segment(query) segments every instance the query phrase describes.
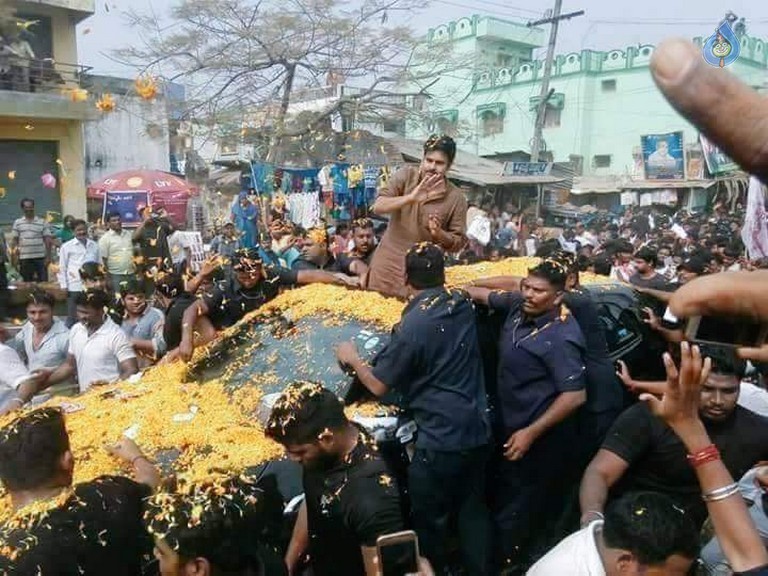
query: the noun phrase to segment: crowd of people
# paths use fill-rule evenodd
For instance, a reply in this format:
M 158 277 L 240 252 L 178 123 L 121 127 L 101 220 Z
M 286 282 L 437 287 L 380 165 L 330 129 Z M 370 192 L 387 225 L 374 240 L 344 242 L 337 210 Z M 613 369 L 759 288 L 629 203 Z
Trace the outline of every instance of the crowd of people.
M 543 224 L 519 214 L 473 208 L 446 177 L 456 153 L 455 141 L 445 135 L 427 140 L 421 165 L 400 170 L 381 191 L 371 211 L 390 220 L 383 231 L 368 219 L 305 231 L 292 224 L 279 204 L 273 205 L 259 243 L 258 213 L 242 195 L 233 206 L 234 222 L 225 224 L 210 244 L 214 253 L 196 273 L 189 269 L 182 245 L 174 249 L 172 224 L 157 205 L 133 233 L 123 230 L 119 214 L 108 214 L 109 231 L 95 242 L 83 222 L 75 221 L 59 252 L 59 284 L 67 293 L 67 320 L 54 317 L 55 297 L 39 288 L 30 291 L 24 326 L 0 345 L 0 411 L 9 414 L 0 432 L 0 477 L 15 512 L 0 528 L 0 569 L 7 574 L 328 575 L 530 574 L 534 576 L 729 573 L 754 576 L 767 575 L 765 488 L 768 484 L 768 415 L 765 389 L 754 386 L 748 399 L 742 379 L 748 370 L 765 377 L 768 346 L 738 349 L 689 344 L 681 322 L 697 315 L 747 316 L 768 324 L 768 273 L 761 262 L 746 259 L 739 239 L 740 215 L 718 207 L 706 215 L 642 213 L 567 229 L 554 238 L 543 238 Z M 376 291 L 408 301 L 387 346 L 368 364 L 351 341 L 333 350 L 339 362 L 373 396 L 396 401 L 416 424 L 415 440 L 399 463 L 383 452 L 365 429 L 347 419 L 341 399 L 315 382 L 289 384 L 272 407 L 264 434 L 285 447 L 286 456 L 301 465 L 304 497 L 289 536 L 284 532 L 282 502 L 268 481 L 248 477 L 214 478 L 206 485 L 174 486 L 132 440 L 123 437 L 107 449 L 133 471 L 133 479 L 111 475 L 74 485 L 76 460 L 61 409 L 33 407 L 51 393 L 79 393 L 102 383 L 126 379 L 155 362 L 188 361 L 199 346 L 292 286 L 321 282 Z M 658 85 L 671 103 L 754 173 L 768 177 L 763 140 L 749 114 L 768 117 L 768 109 L 749 88 L 705 65 L 693 46 L 673 40 L 657 48 L 652 67 Z M 580 283 L 580 271 L 608 275 L 656 302 L 643 317 L 668 348 L 662 359 L 666 380 L 651 383 L 634 378 L 626 364 L 613 365 L 596 303 Z M 27 199 L 2 262 L 14 262 L 27 280 L 45 282 L 55 240 Z M 481 278 L 459 289 L 446 288 L 446 266 L 476 258 L 489 244 L 500 258 L 516 251 L 540 258 L 524 277 Z M 410 529 L 417 535 L 419 558 L 391 557 L 382 565 L 381 538 Z M 718 89 L 732 95 L 728 106 L 742 106 L 744 117 L 712 113 Z M 713 530 L 702 551 L 702 527 L 708 520 Z

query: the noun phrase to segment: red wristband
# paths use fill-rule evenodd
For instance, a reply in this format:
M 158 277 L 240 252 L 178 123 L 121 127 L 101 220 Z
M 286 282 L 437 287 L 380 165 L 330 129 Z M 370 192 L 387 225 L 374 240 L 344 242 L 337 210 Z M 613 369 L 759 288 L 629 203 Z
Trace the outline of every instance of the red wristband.
M 720 453 L 717 447 L 713 443 L 694 454 L 688 454 L 687 457 L 689 463 L 692 467 L 696 468 L 710 462 L 715 461 L 720 459 Z

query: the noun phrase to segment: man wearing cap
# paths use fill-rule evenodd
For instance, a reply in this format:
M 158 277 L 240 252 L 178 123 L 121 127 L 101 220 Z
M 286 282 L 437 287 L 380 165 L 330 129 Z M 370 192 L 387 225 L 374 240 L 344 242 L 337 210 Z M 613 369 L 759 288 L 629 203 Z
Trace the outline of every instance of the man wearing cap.
M 413 245 L 404 259 L 407 287 L 412 298 L 403 312 L 401 322 L 393 329 L 389 345 L 376 357 L 373 369 L 361 360 L 354 343 L 343 343 L 337 350 L 338 361 L 355 371 L 362 384 L 378 397 L 393 390 L 400 394 L 418 426 L 416 449 L 408 474 L 414 526 L 419 538 L 420 550 L 441 575 L 446 566 L 446 552 L 451 521 L 457 519 L 464 564 L 470 576 L 489 574 L 490 550 L 489 518 L 484 502 L 485 468 L 490 452 L 490 428 L 483 367 L 478 338 L 474 307 L 465 292 L 445 289 L 444 252 L 435 244 L 425 242 Z
M 195 344 L 201 344 L 205 342 L 194 342 L 195 323 L 204 324 L 206 320 L 216 329 L 222 329 L 233 325 L 248 313 L 257 309 L 277 296 L 282 286 L 317 283 L 349 285 L 353 280 L 339 274 L 335 275 L 322 270 L 290 270 L 272 265 L 264 265 L 257 248 L 238 250 L 234 256 L 233 267 L 234 277 L 223 286 L 216 286 L 211 293 L 200 298 L 184 312 L 182 327 L 182 337 L 177 354 L 186 362 L 191 358 Z M 205 332 L 212 333 L 211 329 Z

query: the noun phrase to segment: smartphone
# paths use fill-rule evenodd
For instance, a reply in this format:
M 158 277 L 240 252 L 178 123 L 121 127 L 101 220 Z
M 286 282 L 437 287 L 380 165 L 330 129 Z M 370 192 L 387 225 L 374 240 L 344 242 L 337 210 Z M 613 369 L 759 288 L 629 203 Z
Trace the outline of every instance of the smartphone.
M 381 536 L 377 540 L 377 554 L 382 576 L 402 576 L 419 572 L 419 553 L 417 536 L 414 531 L 404 531 Z
M 746 317 L 696 316 L 688 320 L 685 333 L 688 340 L 699 343 L 731 347 L 759 347 L 766 343 L 768 336 L 768 324 L 763 324 Z

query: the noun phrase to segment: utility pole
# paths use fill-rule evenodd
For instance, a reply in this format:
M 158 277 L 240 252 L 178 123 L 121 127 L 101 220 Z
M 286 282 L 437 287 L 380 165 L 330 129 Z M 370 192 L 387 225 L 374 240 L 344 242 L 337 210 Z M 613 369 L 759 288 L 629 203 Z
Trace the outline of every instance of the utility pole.
M 583 15 L 584 10 L 565 14 L 561 14 L 562 0 L 555 0 L 555 4 L 553 13 L 551 17 L 527 23 L 528 27 L 537 26 L 543 24 L 551 24 L 550 33 L 537 111 L 534 132 L 531 149 L 531 162 L 538 162 L 540 152 L 546 107 L 548 101 L 551 96 L 549 85 L 551 75 L 558 29 L 560 21 Z

